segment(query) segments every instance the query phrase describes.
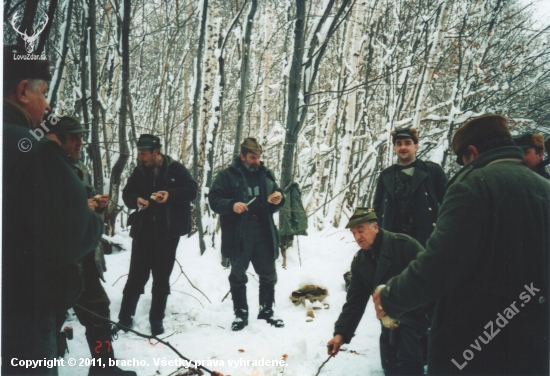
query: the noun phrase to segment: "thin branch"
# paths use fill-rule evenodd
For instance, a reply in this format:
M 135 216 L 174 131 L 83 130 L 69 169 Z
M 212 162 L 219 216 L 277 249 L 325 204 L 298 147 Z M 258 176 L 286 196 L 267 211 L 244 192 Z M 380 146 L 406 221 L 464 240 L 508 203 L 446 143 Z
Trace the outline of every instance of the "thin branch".
M 194 288 L 198 291 L 207 299 L 209 303 L 211 303 L 210 299 L 199 289 L 195 286 L 193 284 L 183 270 L 182 266 L 176 258 L 176 261 L 180 268 L 181 272 L 187 279 L 193 288 Z

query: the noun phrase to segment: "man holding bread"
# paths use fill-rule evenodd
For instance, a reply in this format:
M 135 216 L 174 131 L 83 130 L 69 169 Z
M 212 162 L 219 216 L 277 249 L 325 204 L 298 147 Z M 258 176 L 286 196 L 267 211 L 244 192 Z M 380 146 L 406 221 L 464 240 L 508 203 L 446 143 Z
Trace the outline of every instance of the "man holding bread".
M 119 315 L 119 324 L 131 328 L 140 295 L 144 293 L 144 287 L 148 280 L 151 272 L 153 276 L 152 299 L 149 317 L 152 336 L 164 333 L 163 320 L 170 288 L 169 281 L 175 261 L 176 250 L 181 236 L 188 234 L 191 229 L 190 203 L 197 197 L 198 186 L 187 169 L 180 163 L 159 152 L 162 146 L 158 137 L 150 134 L 142 134 L 137 142 L 139 164 L 133 171 L 123 190 L 123 201 L 129 209 L 137 209 L 129 218 L 130 235 L 133 239 L 130 268 L 127 282 L 123 291 L 123 298 Z
M 279 328 L 284 326 L 283 321 L 273 317 L 274 287 L 277 281 L 275 262 L 279 255 L 279 236 L 273 220 L 273 214 L 283 207 L 284 199 L 282 192 L 277 185 L 273 173 L 265 168 L 261 160 L 262 148 L 255 138 L 245 138 L 241 145 L 241 152 L 230 166 L 218 173 L 210 189 L 209 202 L 212 210 L 220 215 L 222 238 L 221 250 L 223 256 L 231 261 L 231 272 L 229 278 L 234 309 L 235 319 L 232 325 L 234 331 L 242 330 L 248 323 L 248 309 L 246 289 L 247 278 L 246 272 L 251 262 L 260 279 L 259 294 L 260 311 L 257 318 L 266 320 L 271 325 Z

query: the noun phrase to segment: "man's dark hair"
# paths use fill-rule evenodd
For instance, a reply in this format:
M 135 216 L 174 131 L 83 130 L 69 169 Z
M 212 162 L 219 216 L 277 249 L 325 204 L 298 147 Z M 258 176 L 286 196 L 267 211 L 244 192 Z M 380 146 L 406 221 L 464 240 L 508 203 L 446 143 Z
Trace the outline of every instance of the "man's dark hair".
M 513 140 L 506 136 L 496 137 L 497 138 L 488 139 L 478 143 L 473 144 L 479 152 L 481 154 L 493 149 L 506 146 L 515 146 Z

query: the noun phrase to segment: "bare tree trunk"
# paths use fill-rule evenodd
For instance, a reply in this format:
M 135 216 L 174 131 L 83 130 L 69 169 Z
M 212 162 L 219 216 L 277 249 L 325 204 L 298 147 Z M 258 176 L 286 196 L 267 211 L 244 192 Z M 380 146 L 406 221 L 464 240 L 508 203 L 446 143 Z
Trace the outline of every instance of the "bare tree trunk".
M 96 0 L 88 0 L 89 10 L 88 20 L 89 34 L 89 47 L 90 81 L 91 95 L 92 99 L 91 144 L 87 150 L 93 164 L 93 180 L 95 188 L 98 192 L 104 192 L 103 179 L 103 170 L 101 154 L 99 144 L 100 105 L 98 95 L 97 53 L 96 36 Z
M 88 76 L 87 65 L 87 55 L 88 35 L 87 24 L 86 13 L 84 9 L 82 12 L 82 41 L 80 47 L 80 76 L 81 86 L 80 88 L 82 95 L 81 103 L 82 107 L 82 113 L 84 126 L 88 131 L 90 127 L 87 98 L 86 91 L 88 85 L 87 80 Z
M 109 227 L 109 233 L 111 236 L 114 230 L 116 217 L 119 212 L 114 203 L 118 203 L 122 172 L 124 171 L 127 162 L 129 158 L 129 151 L 127 143 L 126 130 L 127 112 L 129 92 L 130 67 L 129 46 L 130 23 L 131 11 L 131 0 L 124 0 L 124 14 L 122 22 L 121 38 L 122 46 L 122 87 L 118 133 L 120 154 L 114 166 L 111 174 L 110 195 L 112 200 L 108 207 L 105 216 L 105 221 Z
M 201 14 L 199 44 L 197 52 L 196 65 L 195 89 L 194 96 L 192 114 L 193 112 L 193 176 L 196 181 L 198 181 L 200 171 L 199 170 L 199 150 L 198 146 L 199 142 L 200 120 L 200 112 L 202 93 L 203 59 L 205 41 L 206 39 L 206 27 L 208 8 L 208 0 L 203 0 L 203 8 L 200 10 Z M 202 223 L 201 203 L 203 192 L 199 192 L 194 204 L 195 208 L 195 215 L 197 227 L 199 234 L 199 242 L 201 255 L 205 252 L 206 248 L 204 240 L 204 231 Z
M 23 33 L 27 33 L 29 36 L 34 31 L 33 26 L 35 17 L 37 10 L 38 5 L 38 1 L 27 1 L 26 4 L 23 16 L 19 30 L 22 30 Z M 22 38 L 20 34 L 18 34 L 17 39 L 17 44 L 22 47 L 25 47 L 25 42 Z
M 281 188 L 284 189 L 292 179 L 294 172 L 294 153 L 298 132 L 300 128 L 298 122 L 299 98 L 300 84 L 302 80 L 302 61 L 304 53 L 306 0 L 296 0 L 296 15 L 295 28 L 294 32 L 295 36 L 291 68 L 289 73 L 288 96 L 288 109 L 286 123 L 286 129 L 285 142 L 283 150 L 283 155 L 281 175 Z
M 240 86 L 238 108 L 237 122 L 234 149 L 234 156 L 238 155 L 240 151 L 240 145 L 242 137 L 242 133 L 244 118 L 244 114 L 246 102 L 246 96 L 248 85 L 249 74 L 250 50 L 251 34 L 253 27 L 254 16 L 257 8 L 257 0 L 251 0 L 250 9 L 245 22 L 245 33 L 242 45 L 241 72 L 240 73 Z
M 58 59 L 52 80 L 51 90 L 48 98 L 51 108 L 55 107 L 57 100 L 57 94 L 60 87 L 61 82 L 63 78 L 63 73 L 65 69 L 65 62 L 69 47 L 69 39 L 71 26 L 73 7 L 73 0 L 67 0 L 65 4 L 66 14 L 64 18 L 65 20 L 65 29 L 60 44 L 61 54 Z
M 264 56 L 264 70 L 265 74 L 261 99 L 260 122 L 259 132 L 258 136 L 263 144 L 267 135 L 268 123 L 269 119 L 268 117 L 269 95 L 269 88 L 270 82 L 269 77 L 271 66 L 271 58 L 268 44 L 271 37 L 271 25 L 272 11 L 270 3 L 268 1 L 265 6 L 264 33 L 264 43 L 265 47 Z
M 49 36 L 50 31 L 52 26 L 58 1 L 56 0 L 51 0 L 50 3 L 48 11 L 48 22 L 42 33 L 41 33 L 39 42 L 38 46 L 35 51 L 37 55 L 41 54 L 44 48 L 46 42 Z

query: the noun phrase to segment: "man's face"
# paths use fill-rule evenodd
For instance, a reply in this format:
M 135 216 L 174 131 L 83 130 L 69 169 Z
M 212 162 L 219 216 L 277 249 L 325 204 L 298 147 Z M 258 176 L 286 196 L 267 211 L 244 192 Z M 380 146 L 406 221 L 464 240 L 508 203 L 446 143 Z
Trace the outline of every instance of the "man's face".
M 533 146 L 524 150 L 525 159 L 528 167 L 533 170 L 535 170 L 537 165 L 542 161 L 544 153 L 544 151 L 540 151 L 538 154 Z
M 247 164 L 251 167 L 255 168 L 259 168 L 260 164 L 261 157 L 259 155 L 249 152 L 244 157 L 242 153 L 240 156 L 242 162 Z
M 77 160 L 79 157 L 83 143 L 82 139 L 83 137 L 81 133 L 75 134 L 77 133 L 68 133 L 67 136 L 67 140 L 62 146 L 62 147 L 67 155 L 74 160 Z
M 138 149 L 138 160 L 139 160 L 143 163 L 145 167 L 151 167 L 149 168 L 156 166 L 157 158 L 158 160 L 159 151 L 158 149 L 154 149 L 152 153 L 150 149 Z
M 43 120 L 44 114 L 51 109 L 47 101 L 48 85 L 47 81 L 40 81 L 35 85 L 31 85 L 26 79 L 22 83 L 27 82 L 23 86 L 19 97 L 21 104 L 31 117 L 35 128 L 39 126 Z M 34 86 L 37 90 L 32 90 Z
M 362 249 L 367 250 L 371 247 L 379 231 L 378 223 L 374 223 L 373 227 L 367 222 L 358 224 L 350 229 L 357 243 Z
M 416 152 L 418 149 L 418 144 L 414 144 L 413 140 L 410 138 L 397 138 L 394 148 L 395 152 L 398 157 L 400 163 L 404 163 L 405 164 L 410 163 L 414 161 Z

